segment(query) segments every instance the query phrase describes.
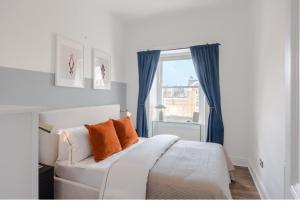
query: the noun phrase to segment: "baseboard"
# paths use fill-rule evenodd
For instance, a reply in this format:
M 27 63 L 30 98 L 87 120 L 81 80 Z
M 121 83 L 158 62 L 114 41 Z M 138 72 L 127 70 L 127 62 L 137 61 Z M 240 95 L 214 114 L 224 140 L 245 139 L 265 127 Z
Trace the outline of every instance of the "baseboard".
M 255 169 L 253 164 L 252 164 L 250 160 L 249 162 L 249 166 L 248 167 L 251 175 L 254 181 L 256 187 L 260 195 L 261 199 L 271 199 L 270 196 L 267 191 L 262 181 L 258 175 L 258 174 Z
M 239 157 L 235 157 L 231 156 L 230 158 L 233 164 L 233 165 L 238 166 L 247 167 L 249 170 L 254 182 L 257 189 L 259 193 L 261 199 L 270 199 L 270 197 L 263 183 L 257 173 L 255 169 L 253 164 L 246 158 Z
M 231 156 L 230 158 L 232 162 L 233 165 L 238 166 L 245 167 L 249 167 L 249 162 L 247 158 L 237 157 L 235 157 Z
M 291 196 L 292 194 L 293 199 L 300 200 L 300 184 L 295 184 L 297 185 L 292 185 L 290 188 Z

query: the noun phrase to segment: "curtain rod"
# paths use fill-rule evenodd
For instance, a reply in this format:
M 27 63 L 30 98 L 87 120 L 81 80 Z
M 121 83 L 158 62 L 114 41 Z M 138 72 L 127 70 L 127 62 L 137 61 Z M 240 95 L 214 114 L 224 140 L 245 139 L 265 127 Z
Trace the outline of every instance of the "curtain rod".
M 188 49 L 191 47 L 181 47 L 183 48 L 179 48 L 165 49 L 160 51 L 168 51 L 179 50 Z
M 189 47 L 174 48 L 160 50 L 163 51 L 170 51 L 179 50 L 188 49 L 193 46 L 189 46 Z M 219 43 L 214 43 L 212 44 L 217 44 L 221 46 L 221 44 Z M 150 49 L 147 49 L 147 51 L 150 51 Z M 205 44 L 208 45 L 209 45 L 209 43 Z

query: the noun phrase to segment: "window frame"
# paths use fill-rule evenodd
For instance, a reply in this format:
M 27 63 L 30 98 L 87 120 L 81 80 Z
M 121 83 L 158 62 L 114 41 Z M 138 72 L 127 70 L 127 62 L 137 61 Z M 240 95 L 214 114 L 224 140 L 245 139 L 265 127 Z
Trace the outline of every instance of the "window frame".
M 190 60 L 192 60 L 191 52 L 187 50 L 186 52 L 170 53 L 162 53 L 159 60 L 156 77 L 156 103 L 162 103 L 162 89 L 164 88 L 162 85 L 163 66 L 163 62 L 168 61 Z M 186 86 L 186 88 L 198 88 L 199 92 L 199 103 L 204 103 L 203 106 L 199 106 L 199 112 L 200 114 L 199 123 L 204 124 L 206 124 L 207 118 L 206 112 L 207 107 L 206 100 L 205 96 L 200 85 L 198 86 L 200 87 L 190 86 Z M 176 122 L 176 120 L 173 121 Z

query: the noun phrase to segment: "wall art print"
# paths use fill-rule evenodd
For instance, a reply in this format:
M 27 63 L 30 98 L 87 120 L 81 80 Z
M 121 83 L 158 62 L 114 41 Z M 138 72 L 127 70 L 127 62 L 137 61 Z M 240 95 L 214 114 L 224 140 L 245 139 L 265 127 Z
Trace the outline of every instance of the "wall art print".
M 55 84 L 56 86 L 73 87 L 84 88 L 84 45 L 78 42 L 71 40 L 57 34 L 56 43 L 56 63 Z
M 111 89 L 111 59 L 110 55 L 106 53 L 96 49 L 93 49 L 93 54 L 92 52 L 93 58 L 93 88 L 96 89 L 104 89 L 108 90 Z

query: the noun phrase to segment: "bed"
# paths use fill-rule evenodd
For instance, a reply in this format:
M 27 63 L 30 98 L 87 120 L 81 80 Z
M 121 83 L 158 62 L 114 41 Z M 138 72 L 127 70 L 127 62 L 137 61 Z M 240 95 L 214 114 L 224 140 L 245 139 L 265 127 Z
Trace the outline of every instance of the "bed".
M 230 179 L 229 172 L 232 168 L 230 161 L 227 158 L 222 146 L 217 144 L 192 141 L 186 141 L 172 135 L 160 135 L 149 138 L 140 138 L 138 143 L 97 163 L 94 161 L 93 157 L 89 157 L 74 164 L 70 165 L 67 160 L 63 160 L 57 161 L 58 153 L 58 137 L 55 131 L 61 129 L 72 127 L 81 126 L 86 123 L 92 124 L 101 122 L 110 118 L 117 119 L 120 117 L 120 105 L 108 105 L 102 106 L 68 109 L 44 112 L 40 113 L 40 123 L 52 125 L 53 129 L 50 134 L 42 130 L 40 132 L 40 147 L 39 156 L 40 162 L 55 167 L 55 175 L 54 182 L 56 199 L 231 199 L 229 187 Z

